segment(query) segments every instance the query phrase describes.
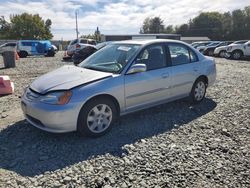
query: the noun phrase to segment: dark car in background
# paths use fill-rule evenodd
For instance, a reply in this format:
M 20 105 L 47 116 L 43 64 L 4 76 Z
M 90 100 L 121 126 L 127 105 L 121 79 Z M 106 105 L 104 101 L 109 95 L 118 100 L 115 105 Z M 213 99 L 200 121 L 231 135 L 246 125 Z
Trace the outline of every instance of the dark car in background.
M 113 43 L 111 42 L 103 42 L 96 45 L 97 46 L 89 45 L 84 48 L 80 50 L 75 52 L 72 57 L 72 59 L 75 65 L 77 65 L 87 58 L 88 57 L 100 49 L 106 46 L 107 45 Z
M 194 42 L 190 45 L 192 46 L 197 49 L 197 48 L 201 46 L 205 46 L 210 44 L 213 42 L 211 41 L 202 41 L 200 42 Z
M 88 46 L 87 46 L 84 48 L 80 50 L 75 52 L 72 57 L 72 59 L 75 65 L 77 65 L 87 58 L 88 57 L 97 51 L 97 48 L 95 46 L 91 45 L 90 45 Z
M 231 41 L 221 41 L 223 42 L 215 43 L 215 44 L 210 46 L 210 45 L 205 48 L 204 47 L 203 54 L 209 56 L 213 56 L 214 54 L 214 50 L 218 47 L 224 46 L 228 46 L 230 44 L 234 42 Z

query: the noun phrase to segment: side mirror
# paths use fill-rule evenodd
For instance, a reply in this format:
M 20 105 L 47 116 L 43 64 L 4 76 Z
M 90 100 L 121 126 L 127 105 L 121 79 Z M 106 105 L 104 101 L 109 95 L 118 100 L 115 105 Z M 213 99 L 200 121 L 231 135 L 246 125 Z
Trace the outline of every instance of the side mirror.
M 145 72 L 147 70 L 147 66 L 144 64 L 135 64 L 131 66 L 127 73 L 128 74 L 132 74 L 141 72 Z

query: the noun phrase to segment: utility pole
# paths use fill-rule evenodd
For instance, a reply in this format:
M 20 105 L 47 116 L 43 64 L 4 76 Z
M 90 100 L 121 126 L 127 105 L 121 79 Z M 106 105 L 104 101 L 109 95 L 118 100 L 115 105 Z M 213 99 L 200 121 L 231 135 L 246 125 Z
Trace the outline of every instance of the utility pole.
M 78 28 L 77 15 L 77 9 L 75 12 L 76 26 L 76 36 L 78 40 L 78 33 L 79 35 Z

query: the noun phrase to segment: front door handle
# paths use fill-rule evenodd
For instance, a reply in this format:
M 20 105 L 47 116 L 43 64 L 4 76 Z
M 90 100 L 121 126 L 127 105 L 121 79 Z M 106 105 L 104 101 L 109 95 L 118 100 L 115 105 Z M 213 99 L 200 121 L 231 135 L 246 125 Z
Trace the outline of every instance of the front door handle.
M 163 79 L 165 79 L 169 77 L 169 73 L 164 73 L 161 75 Z

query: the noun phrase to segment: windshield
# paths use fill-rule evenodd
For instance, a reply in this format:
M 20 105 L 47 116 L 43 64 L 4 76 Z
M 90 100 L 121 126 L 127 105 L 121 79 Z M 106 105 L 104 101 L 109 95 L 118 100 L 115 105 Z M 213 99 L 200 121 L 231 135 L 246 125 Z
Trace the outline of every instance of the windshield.
M 214 46 L 216 46 L 220 44 L 220 42 L 214 42 L 212 43 L 207 45 L 207 47 Z
M 207 43 L 201 43 L 196 45 L 196 47 L 197 47 L 205 46 L 211 43 L 209 42 L 205 42 Z
M 140 45 L 130 44 L 112 44 L 106 46 L 95 53 L 85 60 L 79 65 L 80 67 L 95 70 L 106 72 L 118 73 L 125 67 L 127 63 L 130 59 L 136 52 L 139 49 Z

